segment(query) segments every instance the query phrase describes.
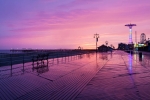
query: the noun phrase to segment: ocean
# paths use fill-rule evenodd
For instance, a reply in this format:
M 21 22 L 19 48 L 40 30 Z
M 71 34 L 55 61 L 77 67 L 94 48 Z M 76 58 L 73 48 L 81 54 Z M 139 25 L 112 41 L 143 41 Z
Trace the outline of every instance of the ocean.
M 9 50 L 0 50 L 0 53 L 13 53 Z

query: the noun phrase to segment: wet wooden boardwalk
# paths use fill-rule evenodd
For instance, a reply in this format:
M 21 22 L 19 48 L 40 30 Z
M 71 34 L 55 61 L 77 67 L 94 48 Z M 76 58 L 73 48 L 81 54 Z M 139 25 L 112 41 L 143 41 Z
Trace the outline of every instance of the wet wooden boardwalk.
M 127 54 L 123 52 L 119 52 L 121 53 L 115 54 L 113 55 L 112 59 L 110 59 L 104 67 L 98 71 L 98 72 L 95 76 L 86 86 L 81 93 L 77 96 L 75 100 L 118 100 L 150 100 L 150 67 L 147 61 L 147 66 L 145 62 L 143 67 L 143 61 L 141 62 L 139 62 L 138 55 L 133 55 Z
M 14 99 L 17 100 L 17 99 L 22 100 L 34 99 L 35 100 L 40 99 L 47 100 L 45 99 L 52 100 L 57 100 L 59 99 L 64 100 L 69 99 L 67 100 L 74 99 L 76 97 L 89 82 L 95 75 L 104 65 L 108 60 L 106 59 L 101 59 L 101 55 L 97 55 L 97 58 L 96 58 L 95 54 L 93 55 L 88 55 L 92 57 L 86 57 L 87 55 L 81 59 L 73 60 L 68 62 L 51 65 L 49 65 L 48 70 L 47 72 L 40 74 L 34 71 L 34 72 L 29 69 L 31 69 L 30 67 L 26 70 L 20 75 L 2 78 L 1 76 L 0 83 L 0 99 L 5 100 L 5 99 L 14 100 Z M 97 61 L 96 59 L 100 59 L 100 60 Z M 57 59 L 60 60 L 61 62 L 61 59 Z
M 3 76 L 4 72 L 1 70 L 5 68 L 0 68 L 0 100 L 33 100 L 31 99 L 38 100 L 75 100 L 131 100 L 149 100 L 150 96 L 150 71 L 149 60 L 145 60 L 141 62 L 138 60 L 138 56 L 132 55 L 132 56 L 124 52 L 120 51 L 116 51 L 112 54 L 108 53 L 99 54 L 95 55 L 96 54 L 90 54 L 84 55 L 79 59 L 67 58 L 64 63 L 62 57 L 51 62 L 54 62 L 50 64 L 49 63 L 49 67 L 45 69 L 40 70 L 45 72 L 39 74 L 36 70 L 32 71 L 32 66 L 25 67 L 24 72 L 18 73 L 18 71 L 13 71 L 10 76 Z M 19 70 L 22 71 L 22 69 Z

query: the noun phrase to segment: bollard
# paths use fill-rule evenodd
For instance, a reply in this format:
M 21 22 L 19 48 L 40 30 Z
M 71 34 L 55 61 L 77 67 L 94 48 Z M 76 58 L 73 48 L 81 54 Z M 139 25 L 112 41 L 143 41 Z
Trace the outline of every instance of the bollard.
M 142 52 L 139 52 L 139 58 L 142 58 Z
M 142 52 L 139 52 L 139 61 L 142 61 Z

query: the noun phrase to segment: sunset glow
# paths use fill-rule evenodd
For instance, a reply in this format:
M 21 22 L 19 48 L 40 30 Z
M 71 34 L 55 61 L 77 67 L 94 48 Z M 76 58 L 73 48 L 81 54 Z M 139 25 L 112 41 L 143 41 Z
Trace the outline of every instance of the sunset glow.
M 137 31 L 137 40 L 140 41 L 140 34 L 145 33 L 147 38 L 150 38 L 150 11 L 149 13 L 150 5 L 150 0 L 90 0 L 1 0 L 0 13 L 0 49 L 20 48 L 20 49 L 24 48 L 53 49 L 77 49 L 79 45 L 85 49 L 95 48 L 95 38 L 93 37 L 95 33 L 98 33 L 100 37 L 99 36 L 98 46 L 105 44 L 105 41 L 108 41 L 108 45 L 113 44 L 117 49 L 118 43 L 122 42 L 124 43 L 128 43 L 129 35 L 129 29 L 123 25 L 127 24 L 134 23 L 138 25 L 132 29 L 132 39 L 135 43 L 135 31 Z

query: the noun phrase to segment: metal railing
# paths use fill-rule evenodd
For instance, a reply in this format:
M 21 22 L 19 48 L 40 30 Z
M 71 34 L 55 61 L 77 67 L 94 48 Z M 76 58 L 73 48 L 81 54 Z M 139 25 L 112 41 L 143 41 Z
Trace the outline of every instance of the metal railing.
M 81 59 L 83 56 L 83 54 L 92 53 L 93 53 L 93 51 L 89 51 L 75 50 L 69 50 L 65 51 L 61 51 L 45 52 L 39 52 L 27 53 L 11 54 L 6 54 L 0 55 L 0 74 L 4 76 L 12 76 L 15 72 L 15 75 L 19 73 L 22 73 L 23 74 L 25 70 L 28 71 L 26 70 L 31 70 L 31 68 L 34 72 L 35 70 L 40 73 L 41 73 L 45 71 L 48 71 L 48 65 L 50 64 L 55 64 L 64 63 L 74 60 Z M 48 54 L 47 59 L 43 59 L 43 63 L 46 64 L 48 64 L 44 67 L 38 67 L 40 68 L 36 67 L 39 66 L 36 64 L 40 62 L 40 58 L 37 62 L 32 60 L 37 57 L 40 54 Z M 7 72 L 10 71 L 9 73 Z

